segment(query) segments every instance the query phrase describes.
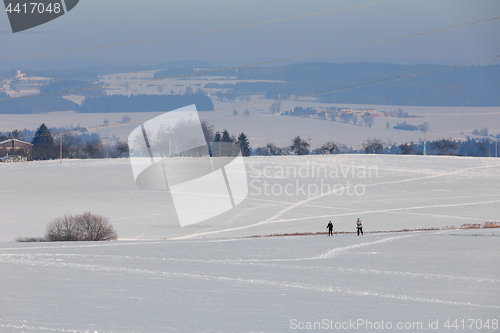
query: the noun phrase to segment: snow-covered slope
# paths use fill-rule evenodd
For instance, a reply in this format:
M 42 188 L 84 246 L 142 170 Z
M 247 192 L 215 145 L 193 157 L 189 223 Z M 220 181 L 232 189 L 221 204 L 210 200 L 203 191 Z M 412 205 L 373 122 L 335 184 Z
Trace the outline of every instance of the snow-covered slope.
M 497 332 L 500 311 L 499 229 L 419 231 L 415 232 L 351 234 L 279 237 L 237 238 L 243 236 L 325 231 L 327 221 L 332 220 L 337 231 L 354 231 L 356 217 L 363 219 L 366 231 L 439 227 L 498 220 L 500 160 L 492 158 L 464 158 L 428 156 L 335 155 L 325 156 L 245 158 L 250 194 L 239 206 L 215 218 L 184 228 L 179 227 L 174 206 L 168 192 L 145 190 L 135 186 L 129 160 L 58 161 L 0 164 L 1 225 L 0 260 L 0 332 L 276 332 L 304 330 L 310 327 L 327 331 L 422 331 Z M 17 243 L 12 240 L 18 236 L 42 236 L 47 222 L 66 213 L 77 214 L 88 210 L 109 217 L 121 239 L 115 242 L 79 243 Z
M 245 158 L 249 188 L 249 193 L 246 199 L 234 209 L 216 217 L 192 226 L 180 228 L 173 202 L 169 192 L 142 189 L 134 183 L 130 164 L 127 159 L 109 160 L 73 160 L 34 162 L 11 164 L 0 164 L 0 191 L 1 229 L 0 240 L 8 241 L 20 236 L 43 236 L 47 223 L 56 217 L 88 211 L 108 217 L 116 228 L 121 239 L 164 239 L 209 237 L 220 238 L 300 232 L 324 231 L 328 221 L 333 220 L 336 231 L 354 231 L 356 218 L 361 218 L 367 231 L 394 230 L 451 226 L 459 226 L 465 223 L 480 223 L 499 220 L 498 207 L 500 200 L 500 160 L 493 158 L 467 158 L 426 156 L 363 155 L 327 155 L 319 156 L 257 157 Z

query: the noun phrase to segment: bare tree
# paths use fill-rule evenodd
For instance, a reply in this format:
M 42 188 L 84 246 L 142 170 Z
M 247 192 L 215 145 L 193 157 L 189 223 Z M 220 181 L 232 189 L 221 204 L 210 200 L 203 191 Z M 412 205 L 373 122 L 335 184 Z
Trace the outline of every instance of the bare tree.
M 366 125 L 364 126 L 372 127 L 372 126 L 374 123 L 374 118 L 371 114 L 367 112 L 360 118 L 362 118 L 362 122 Z
M 207 122 L 209 121 L 202 121 L 201 124 L 205 139 L 207 143 L 211 143 L 214 142 L 215 137 L 214 130 L 214 126 L 212 123 L 211 125 Z
M 275 113 L 279 113 L 281 109 L 281 102 L 277 101 L 279 102 L 276 102 L 271 105 L 269 110 L 274 114 Z
M 456 148 L 456 143 L 450 139 L 444 139 L 440 140 L 437 140 L 431 143 L 431 148 L 437 149 L 442 155 L 446 155 L 449 150 L 455 150 Z
M 47 227 L 45 237 L 47 241 L 103 241 L 116 240 L 118 237 L 116 231 L 111 224 L 108 219 L 102 216 L 92 214 L 88 212 L 83 213 L 85 214 L 72 216 L 73 215 L 67 215 L 62 218 L 58 218 L 52 221 Z
M 355 125 L 357 124 L 359 119 L 358 118 L 356 115 L 352 114 L 351 115 L 351 119 L 354 125 Z
M 124 154 L 126 158 L 127 156 L 128 158 L 129 150 L 129 146 L 127 141 L 118 141 L 116 145 L 115 146 L 115 150 L 118 152 L 119 156 Z
M 340 114 L 340 118 L 344 123 L 348 123 L 351 118 L 351 114 L 347 113 L 342 113 Z
M 251 114 L 250 113 L 249 109 L 245 109 L 244 114 L 245 117 L 247 117 Z
M 83 144 L 80 136 L 77 136 L 71 133 L 65 133 L 67 134 L 63 134 L 62 139 L 63 157 L 68 158 L 78 158 L 80 153 L 81 152 L 83 148 Z
M 413 151 L 413 145 L 411 144 L 403 143 L 405 144 L 401 144 L 397 147 L 399 147 L 402 155 L 411 155 Z
M 390 123 L 388 122 L 386 122 L 386 128 L 389 129 L 390 127 Z
M 299 135 L 292 140 L 292 144 L 290 148 L 294 151 L 296 155 L 308 155 L 309 153 L 309 144 L 306 140 L 302 140 Z
M 349 123 L 351 120 L 354 125 L 356 125 L 357 124 L 359 120 L 357 116 L 351 113 L 341 113 L 339 117 L 345 123 Z
M 323 154 L 327 152 L 331 154 L 335 153 L 334 152 L 339 150 L 338 146 L 335 142 L 331 141 L 329 141 L 319 148 L 318 150 L 322 152 Z
M 273 156 L 275 155 L 279 155 L 279 148 L 273 143 L 267 143 L 265 149 L 266 147 L 267 155 Z
M 20 130 L 15 129 L 8 134 L 8 138 L 11 139 L 15 139 L 22 140 L 24 139 L 24 135 L 22 131 Z
M 476 143 L 477 147 L 483 152 L 483 157 L 486 157 L 486 155 L 488 152 L 488 147 L 486 146 L 484 141 L 480 141 Z
M 124 124 L 130 122 L 131 120 L 131 119 L 128 115 L 124 115 L 118 123 Z
M 378 152 L 384 149 L 384 147 L 381 140 L 376 138 L 372 139 L 368 138 L 366 142 L 363 142 L 363 147 L 364 153 L 369 154 L 378 154 Z
M 92 139 L 94 140 L 87 141 L 83 147 L 82 151 L 86 154 L 88 158 L 97 158 L 101 157 L 102 149 L 102 143 L 100 139 Z
M 233 111 L 233 116 L 237 116 L 238 114 L 238 112 L 235 108 Z

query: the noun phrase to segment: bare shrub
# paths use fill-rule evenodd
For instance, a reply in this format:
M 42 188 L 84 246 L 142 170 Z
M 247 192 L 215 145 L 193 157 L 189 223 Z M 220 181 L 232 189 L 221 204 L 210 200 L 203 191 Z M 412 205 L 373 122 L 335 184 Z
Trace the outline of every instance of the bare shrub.
M 45 242 L 47 241 L 46 238 L 40 237 L 19 237 L 14 241 L 19 242 Z
M 500 228 L 500 222 L 485 222 L 484 226 L 482 227 L 485 228 Z
M 461 227 L 461 229 L 480 229 L 481 227 L 481 225 L 479 224 L 463 224 Z
M 67 215 L 62 218 L 57 218 L 50 223 L 47 227 L 45 238 L 49 241 L 104 241 L 115 240 L 118 238 L 115 230 L 107 218 L 99 215 L 95 215 L 88 212 L 81 215 Z

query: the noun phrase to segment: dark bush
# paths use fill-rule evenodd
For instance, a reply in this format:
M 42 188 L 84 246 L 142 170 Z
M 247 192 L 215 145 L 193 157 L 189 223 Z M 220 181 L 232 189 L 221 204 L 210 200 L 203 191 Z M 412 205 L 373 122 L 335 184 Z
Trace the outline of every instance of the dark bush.
M 73 215 L 67 215 L 62 218 L 58 218 L 52 221 L 47 227 L 45 238 L 49 241 L 104 241 L 115 240 L 118 238 L 115 230 L 107 218 L 98 215 L 94 215 L 89 212 L 85 212 L 84 214 L 72 216 Z

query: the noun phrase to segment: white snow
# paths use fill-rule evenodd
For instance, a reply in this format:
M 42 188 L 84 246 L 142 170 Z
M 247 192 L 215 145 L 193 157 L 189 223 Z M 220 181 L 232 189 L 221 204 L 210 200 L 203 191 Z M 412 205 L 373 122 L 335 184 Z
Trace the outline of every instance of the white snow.
M 352 327 L 335 330 L 335 324 L 369 322 L 373 325 L 422 322 L 422 332 L 437 321 L 438 331 L 449 331 L 443 324 L 464 319 L 465 328 L 451 331 L 494 332 L 493 320 L 499 320 L 500 306 L 500 254 L 499 229 L 421 231 L 397 233 L 369 233 L 359 237 L 353 234 L 277 237 L 239 238 L 256 235 L 325 231 L 327 221 L 333 220 L 336 231 L 354 231 L 356 218 L 363 220 L 366 232 L 451 226 L 497 220 L 500 197 L 500 160 L 493 158 L 473 158 L 437 156 L 357 155 L 328 155 L 322 156 L 255 157 L 245 159 L 250 192 L 247 198 L 235 209 L 201 223 L 180 229 L 169 192 L 145 190 L 135 186 L 129 160 L 71 160 L 0 164 L 0 278 L 0 332 L 234 332 L 238 331 L 282 332 L 316 323 L 333 325 L 333 331 L 353 331 Z M 12 240 L 19 236 L 42 236 L 46 225 L 51 219 L 68 213 L 79 214 L 87 210 L 108 217 L 117 230 L 120 240 L 115 242 L 89 243 L 17 243 Z M 490 328 L 478 329 L 479 321 L 471 323 L 470 319 L 488 321 Z M 361 325 L 358 331 L 385 331 Z M 320 192 L 329 185 L 332 193 Z M 292 195 L 277 192 L 288 190 Z M 340 184 L 345 192 L 340 196 Z
M 447 320 L 465 320 L 466 328 L 457 331 L 494 332 L 490 327 L 500 312 L 499 273 L 498 259 L 500 248 L 497 231 L 483 229 L 391 234 L 370 234 L 360 237 L 352 235 L 255 238 L 224 240 L 152 241 L 133 242 L 125 241 L 92 244 L 64 243 L 40 244 L 0 243 L 0 258 L 2 273 L 0 328 L 1 332 L 181 332 L 276 332 L 291 331 L 301 323 L 318 322 L 334 326 L 350 322 L 359 323 L 358 331 L 379 331 L 366 326 L 366 322 L 378 325 L 416 323 L 427 331 L 430 323 L 438 323 L 438 331 L 449 331 L 444 326 Z M 490 329 L 469 329 L 470 319 L 489 321 Z

